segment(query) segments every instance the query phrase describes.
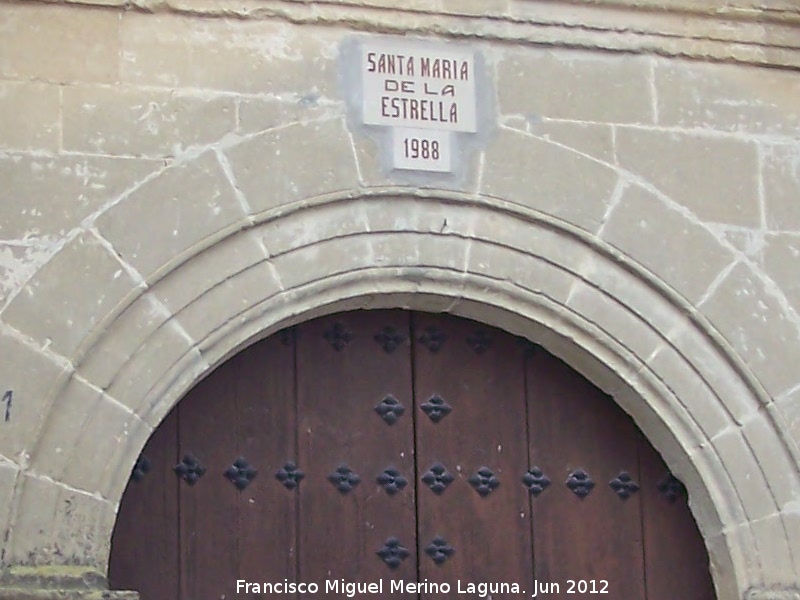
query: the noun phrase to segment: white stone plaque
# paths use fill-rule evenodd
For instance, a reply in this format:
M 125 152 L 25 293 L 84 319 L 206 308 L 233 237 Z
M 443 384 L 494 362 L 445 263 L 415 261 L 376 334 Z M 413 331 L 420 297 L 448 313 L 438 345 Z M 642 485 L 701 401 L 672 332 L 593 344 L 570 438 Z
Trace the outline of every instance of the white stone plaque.
M 361 61 L 363 88 L 363 112 L 364 124 L 462 132 L 477 132 L 475 79 L 475 53 L 467 48 L 438 44 L 381 38 L 364 40 Z
M 431 171 L 436 172 L 449 172 L 451 168 L 451 155 L 450 132 L 446 131 L 426 129 L 394 128 L 392 144 L 393 167 L 398 169 Z

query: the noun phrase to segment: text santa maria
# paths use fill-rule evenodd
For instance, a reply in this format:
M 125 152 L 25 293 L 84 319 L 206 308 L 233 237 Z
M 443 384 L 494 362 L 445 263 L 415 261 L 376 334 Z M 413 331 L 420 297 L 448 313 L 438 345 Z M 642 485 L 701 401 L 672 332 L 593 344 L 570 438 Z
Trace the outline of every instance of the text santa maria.
M 475 67 L 474 50 L 442 44 L 377 38 L 364 41 L 362 51 L 363 110 L 365 124 L 465 132 L 476 132 Z

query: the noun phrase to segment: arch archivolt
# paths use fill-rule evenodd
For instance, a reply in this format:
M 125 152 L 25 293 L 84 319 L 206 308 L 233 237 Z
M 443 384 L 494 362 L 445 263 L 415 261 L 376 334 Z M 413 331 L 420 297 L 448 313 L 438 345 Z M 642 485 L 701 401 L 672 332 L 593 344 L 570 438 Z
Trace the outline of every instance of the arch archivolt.
M 104 452 L 96 420 L 70 424 L 54 410 L 48 411 L 16 489 L 6 564 L 25 564 L 32 555 L 56 557 L 66 552 L 57 545 L 77 531 L 84 535 L 81 552 L 91 567 L 104 571 L 115 511 L 131 467 L 151 431 L 190 387 L 236 351 L 286 326 L 320 315 L 347 309 L 393 307 L 446 312 L 477 319 L 533 340 L 570 364 L 610 395 L 630 414 L 690 491 L 692 507 L 708 547 L 720 599 L 741 597 L 747 589 L 785 583 L 785 573 L 800 561 L 800 543 L 790 535 L 785 517 L 800 488 L 796 451 L 770 405 L 770 395 L 695 305 L 636 260 L 568 220 L 487 193 L 386 187 L 352 190 L 290 200 L 252 215 L 232 210 L 229 224 L 191 240 L 181 252 L 166 251 L 147 274 L 130 264 L 127 252 L 105 237 L 103 228 L 92 224 L 83 234 L 86 244 L 114 257 L 135 284 L 114 309 L 99 317 L 71 361 L 72 377 L 51 388 L 50 404 L 74 397 L 103 414 L 104 439 L 122 440 L 102 470 L 81 469 L 86 452 Z M 43 525 L 33 498 L 45 488 L 54 507 L 69 497 L 82 498 L 85 515 L 54 510 L 53 521 Z M 147 221 L 131 225 L 146 237 Z

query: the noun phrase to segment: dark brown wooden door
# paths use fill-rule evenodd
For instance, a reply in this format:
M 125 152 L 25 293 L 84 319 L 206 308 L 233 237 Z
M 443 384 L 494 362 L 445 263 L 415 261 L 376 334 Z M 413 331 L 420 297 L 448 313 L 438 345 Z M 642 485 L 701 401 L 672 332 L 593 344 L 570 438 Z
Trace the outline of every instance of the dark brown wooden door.
M 613 401 L 557 359 L 528 342 L 462 318 L 400 311 L 369 311 L 332 315 L 286 330 L 241 352 L 193 389 L 159 427 L 143 451 L 122 501 L 112 544 L 110 578 L 113 589 L 138 589 L 144 600 L 211 600 L 281 596 L 300 598 L 389 597 L 443 598 L 473 592 L 475 597 L 510 598 L 591 596 L 625 600 L 706 600 L 714 597 L 704 546 L 687 507 L 685 491 L 630 420 Z M 379 593 L 359 593 L 354 584 L 380 586 Z M 260 586 L 237 590 L 237 579 Z M 315 588 L 292 590 L 293 584 L 317 584 Z

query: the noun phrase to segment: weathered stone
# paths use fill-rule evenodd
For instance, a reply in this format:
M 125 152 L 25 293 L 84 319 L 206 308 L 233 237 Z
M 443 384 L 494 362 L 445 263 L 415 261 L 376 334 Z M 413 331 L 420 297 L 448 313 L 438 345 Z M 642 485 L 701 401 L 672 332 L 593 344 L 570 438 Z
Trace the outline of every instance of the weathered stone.
M 0 206 L 4 207 L 0 214 L 0 239 L 15 240 L 27 240 L 43 236 L 61 236 L 78 227 L 81 222 L 140 181 L 163 166 L 162 161 L 77 155 L 67 156 L 13 155 L 0 155 L 0 181 L 9 185 L 0 185 Z
M 766 235 L 766 242 L 763 253 L 765 273 L 779 286 L 796 313 L 800 313 L 800 279 L 798 275 L 800 268 L 800 235 L 793 234 L 789 235 L 776 235 Z
M 207 152 L 194 160 L 173 166 L 138 188 L 125 199 L 97 219 L 97 225 L 100 231 L 112 244 L 121 257 L 135 267 L 145 279 L 156 277 L 159 271 L 180 260 L 195 247 L 211 243 L 209 238 L 228 228 L 238 227 L 245 216 L 244 209 L 213 152 Z M 129 227 L 133 222 L 141 224 L 144 229 Z M 146 237 L 141 234 L 143 230 L 147 231 Z
M 719 435 L 712 440 L 713 448 L 723 459 L 725 468 L 737 491 L 749 520 L 753 521 L 774 515 L 778 509 L 776 501 L 772 491 L 765 478 L 765 474 L 755 458 L 742 432 L 736 429 L 732 429 Z
M 202 342 L 216 329 L 222 325 L 235 320 L 245 311 L 277 294 L 281 288 L 270 265 L 262 263 L 250 267 L 231 276 L 224 281 L 206 291 L 178 313 L 175 318 L 192 339 Z M 214 315 L 214 319 L 210 319 L 208 315 Z
M 227 151 L 237 186 L 242 190 L 252 211 L 258 213 L 297 200 L 322 194 L 340 192 L 358 187 L 355 160 L 351 142 L 342 121 L 338 119 L 320 123 L 298 124 L 256 136 Z
M 171 317 L 170 312 L 154 298 L 152 294 L 144 293 L 129 305 L 105 330 L 76 368 L 82 377 L 101 389 L 107 388 L 114 379 L 120 369 L 149 337 Z
M 194 347 L 194 343 L 175 319 L 171 319 L 159 328 L 140 346 L 131 355 L 128 361 L 121 365 L 107 391 L 108 395 L 125 405 L 151 427 L 157 426 L 163 416 L 163 399 L 160 393 L 162 389 L 172 383 L 170 376 L 175 377 L 174 373 L 189 371 L 189 376 L 195 373 L 195 367 L 198 363 L 205 364 Z
M 152 288 L 152 293 L 172 314 L 176 314 L 182 309 L 217 285 L 233 277 L 238 273 L 267 258 L 267 254 L 256 235 L 240 233 L 223 240 L 196 255 L 160 280 Z
M 107 497 L 111 489 L 119 490 L 118 475 L 114 470 L 117 465 L 111 460 L 117 453 L 120 447 L 128 447 L 126 441 L 131 432 L 138 433 L 142 428 L 149 433 L 150 429 L 132 414 L 130 410 L 102 395 L 100 391 L 74 377 L 57 399 L 59 410 L 52 413 L 46 423 L 32 456 L 31 467 L 36 473 L 89 493 Z M 137 438 L 143 442 L 141 435 Z
M 770 229 L 778 231 L 800 231 L 800 203 L 796 202 L 800 194 L 800 145 L 763 146 L 763 180 L 766 223 Z
M 621 127 L 616 132 L 617 156 L 620 167 L 630 171 L 688 210 L 702 221 L 755 227 L 760 224 L 760 206 L 758 200 L 758 171 L 756 147 L 753 143 L 732 138 L 708 137 L 699 135 Z
M 800 82 L 794 73 L 775 69 L 689 62 L 657 60 L 655 66 L 655 86 L 658 104 L 658 122 L 662 125 L 764 134 L 784 134 L 796 137 L 800 127 L 800 107 L 797 102 L 800 92 Z
M 528 133 L 565 146 L 580 153 L 585 154 L 600 161 L 611 164 L 615 162 L 613 135 L 613 126 L 604 124 L 554 120 L 550 119 L 536 120 L 526 120 L 526 129 Z
M 753 522 L 751 526 L 763 572 L 764 582 L 767 586 L 781 585 L 787 583 L 787 575 L 795 570 L 791 553 L 786 551 L 788 544 L 787 533 L 780 515 L 776 514 L 770 517 Z
M 120 14 L 114 11 L 88 10 L 35 3 L 4 4 L 1 8 L 3 25 L 0 40 L 0 76 L 15 79 L 33 79 L 61 83 L 69 83 L 86 81 L 110 83 L 118 81 L 120 47 L 119 38 Z
M 153 15 L 128 12 L 122 18 L 122 80 L 127 83 L 174 88 L 195 88 L 261 94 L 277 94 L 290 93 L 335 98 L 337 86 L 336 61 L 338 34 L 328 28 L 304 28 L 300 30 L 278 20 L 232 21 L 225 19 L 196 19 L 170 14 Z
M 324 98 L 312 92 L 305 94 L 294 93 L 281 96 L 273 95 L 269 97 L 240 97 L 238 103 L 238 124 L 237 131 L 241 134 L 257 133 L 297 123 L 307 124 L 313 121 L 327 120 L 344 116 L 344 102 Z
M 0 149 L 11 150 L 24 150 L 57 151 L 60 145 L 60 105 L 59 90 L 57 86 L 38 82 L 29 83 L 8 81 L 0 81 Z M 7 181 L 5 174 L 0 174 L 0 182 Z M 0 52 L 0 61 L 2 61 L 2 52 Z
M 757 458 L 759 464 L 767 479 L 771 491 L 779 507 L 783 507 L 792 502 L 800 499 L 800 484 L 793 475 L 795 464 L 783 441 L 775 436 L 775 424 L 767 411 L 761 411 L 743 424 L 742 431 L 748 444 Z
M 213 143 L 235 129 L 236 116 L 235 103 L 233 97 L 180 91 L 90 86 L 69 86 L 63 90 L 63 144 L 65 150 L 99 153 L 111 155 L 130 155 L 155 157 L 180 155 L 189 147 Z
M 765 288 L 764 282 L 748 266 L 738 265 L 728 274 L 709 298 L 701 304 L 703 312 L 733 348 L 745 361 L 770 394 L 776 395 L 784 392 L 797 383 L 797 373 L 793 366 L 800 360 L 800 345 L 798 341 L 798 326 L 785 311 L 777 298 Z M 774 353 L 779 353 L 780 359 L 776 359 Z
M 11 523 L 12 501 L 20 471 L 19 466 L 0 459 L 0 531 L 7 532 Z
M 636 185 L 630 185 L 625 189 L 619 202 L 613 209 L 602 231 L 602 238 L 631 257 L 690 301 L 696 301 L 702 296 L 722 269 L 733 261 L 733 254 L 722 246 L 717 238 L 702 226 L 641 187 Z
M 501 130 L 487 146 L 481 192 L 551 215 L 593 232 L 598 229 L 617 179 L 616 173 L 611 169 L 572 151 L 518 132 Z
M 5 398 L 0 405 L 0 455 L 27 467 L 33 447 L 52 405 L 55 392 L 66 383 L 69 373 L 69 367 L 65 364 L 59 364 L 53 358 L 23 342 L 20 337 L 4 328 L 0 328 L 0 354 L 3 358 L 0 362 L 0 398 Z
M 798 388 L 780 398 L 776 399 L 775 404 L 776 408 L 787 425 L 788 432 L 800 453 L 800 385 Z M 798 512 L 800 512 L 800 506 L 798 506 Z
M 110 315 L 128 294 L 132 293 L 137 283 L 130 278 L 120 264 L 92 234 L 82 234 L 65 246 L 37 272 L 3 312 L 3 320 L 42 344 L 49 344 L 53 350 L 69 358 L 73 358 L 82 353 L 81 347 L 84 341 L 106 317 Z
M 10 539 L 10 549 L 6 556 L 7 564 L 34 566 L 80 565 L 92 568 L 98 572 L 104 570 L 109 549 L 107 533 L 112 529 L 115 518 L 115 508 L 113 504 L 94 496 L 69 490 L 57 483 L 28 474 L 23 474 L 18 488 L 17 515 Z M 55 513 L 61 515 L 58 524 L 54 525 L 52 517 Z

